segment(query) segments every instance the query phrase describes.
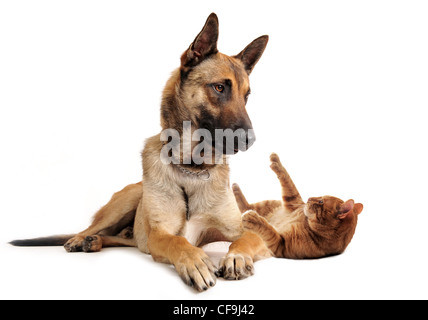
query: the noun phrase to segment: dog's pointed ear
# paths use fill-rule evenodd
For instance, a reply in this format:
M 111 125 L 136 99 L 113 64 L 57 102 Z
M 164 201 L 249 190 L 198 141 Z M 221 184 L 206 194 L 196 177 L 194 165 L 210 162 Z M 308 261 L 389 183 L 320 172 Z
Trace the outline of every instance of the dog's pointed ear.
M 267 34 L 256 39 L 252 42 L 243 50 L 237 55 L 235 57 L 239 59 L 243 62 L 245 68 L 248 74 L 250 74 L 257 63 L 261 57 L 267 45 L 269 38 Z
M 188 50 L 182 55 L 181 59 L 181 63 L 182 67 L 192 67 L 196 65 L 202 61 L 207 57 L 218 52 L 217 46 L 217 42 L 219 33 L 219 24 L 217 15 L 215 13 L 211 13 L 209 17 L 208 17 L 204 26 L 200 33 L 198 34 L 193 42 L 190 46 Z

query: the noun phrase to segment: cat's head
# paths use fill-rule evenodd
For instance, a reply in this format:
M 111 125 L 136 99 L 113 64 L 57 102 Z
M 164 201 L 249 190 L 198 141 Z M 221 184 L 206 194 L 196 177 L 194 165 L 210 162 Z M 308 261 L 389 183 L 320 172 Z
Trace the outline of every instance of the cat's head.
M 332 251 L 338 251 L 333 253 L 339 253 L 343 252 L 351 240 L 354 234 L 358 219 L 358 215 L 363 211 L 363 205 L 360 203 L 356 203 L 351 199 L 345 202 L 338 198 L 330 196 L 325 196 L 321 197 L 317 197 L 309 198 L 304 208 L 304 212 L 312 229 L 321 236 L 330 240 L 326 242 L 332 246 Z

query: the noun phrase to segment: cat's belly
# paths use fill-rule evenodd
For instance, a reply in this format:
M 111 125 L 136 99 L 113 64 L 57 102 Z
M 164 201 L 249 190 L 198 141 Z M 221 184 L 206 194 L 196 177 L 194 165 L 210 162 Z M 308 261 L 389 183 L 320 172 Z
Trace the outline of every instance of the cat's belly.
M 279 207 L 273 214 L 271 214 L 268 220 L 271 225 L 279 232 L 285 231 L 286 230 L 293 224 L 300 221 L 305 218 L 304 214 L 302 213 L 300 209 L 298 209 L 295 211 L 290 213 L 286 211 L 283 207 Z

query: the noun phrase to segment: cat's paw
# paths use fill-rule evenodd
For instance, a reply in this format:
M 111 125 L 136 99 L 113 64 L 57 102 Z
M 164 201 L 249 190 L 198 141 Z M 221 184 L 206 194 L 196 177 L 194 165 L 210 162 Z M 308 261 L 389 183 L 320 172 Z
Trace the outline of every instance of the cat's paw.
M 236 254 L 230 253 L 227 256 L 221 259 L 218 270 L 215 274 L 219 277 L 222 277 L 227 280 L 239 280 L 244 279 L 254 274 L 254 268 L 252 259 L 249 255 L 240 253 Z
M 233 183 L 232 185 L 232 189 L 234 193 L 234 194 L 238 194 L 238 196 L 241 192 L 239 185 L 237 183 Z
M 281 163 L 278 155 L 274 153 L 272 153 L 270 157 L 271 164 L 270 167 L 274 172 L 278 174 L 282 174 L 284 169 Z
M 256 212 L 252 210 L 248 210 L 242 217 L 242 219 L 243 225 L 245 229 L 253 231 L 258 229 L 258 227 L 264 223 L 263 218 Z
M 270 156 L 270 161 L 272 162 L 276 162 L 274 163 L 279 162 L 280 162 L 279 156 L 275 153 L 272 153 Z

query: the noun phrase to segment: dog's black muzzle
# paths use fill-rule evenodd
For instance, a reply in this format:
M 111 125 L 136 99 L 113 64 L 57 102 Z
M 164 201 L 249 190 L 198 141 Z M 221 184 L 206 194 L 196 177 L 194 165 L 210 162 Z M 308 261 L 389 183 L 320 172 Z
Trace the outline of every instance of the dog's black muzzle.
M 236 126 L 232 129 L 227 129 L 223 132 L 225 132 L 225 136 L 223 140 L 223 153 L 229 155 L 235 154 L 241 151 L 245 152 L 247 150 L 255 143 L 256 137 L 253 129 L 251 125 L 243 126 Z

